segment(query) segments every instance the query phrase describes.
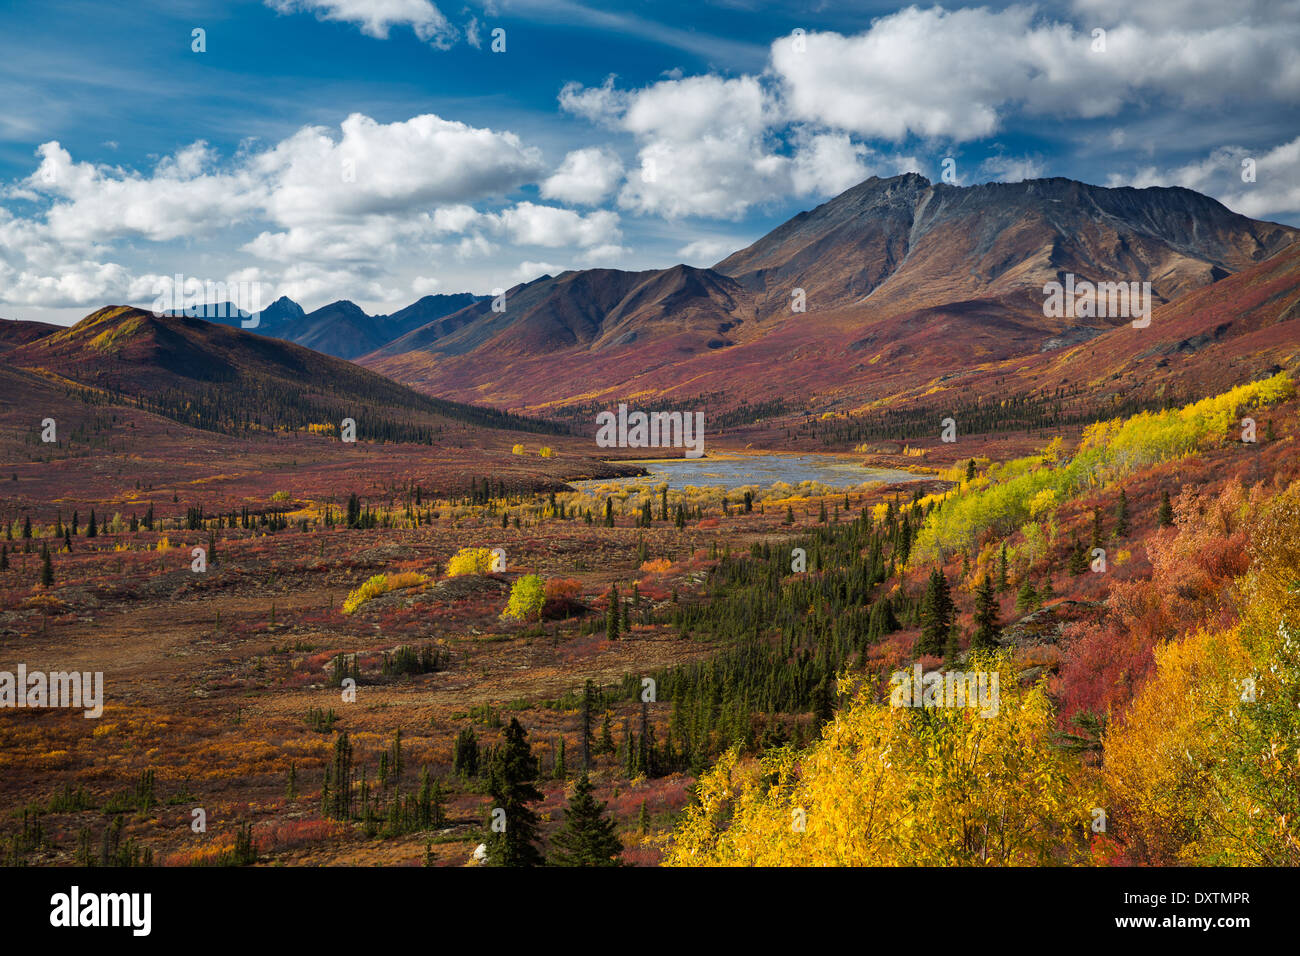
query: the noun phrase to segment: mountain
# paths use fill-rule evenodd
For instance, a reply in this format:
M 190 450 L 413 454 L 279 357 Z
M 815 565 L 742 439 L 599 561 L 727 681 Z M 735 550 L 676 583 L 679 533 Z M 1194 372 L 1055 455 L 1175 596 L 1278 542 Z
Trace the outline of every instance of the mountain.
M 1265 258 L 1296 238 L 1297 230 L 1240 216 L 1209 197 L 1181 188 L 1103 188 L 1060 178 L 960 187 L 930 183 L 923 176 L 908 174 L 887 180 L 872 178 L 809 212 L 800 214 L 754 243 L 719 262 L 713 269 L 732 277 L 759 296 L 762 312 L 788 310 L 790 288 L 805 287 L 820 309 L 862 304 L 886 312 L 974 301 L 1004 301 L 1011 307 L 1024 299 L 1031 310 L 1042 306 L 1042 285 L 1070 273 L 1092 280 L 1151 281 L 1154 295 L 1165 302 Z
M 429 440 L 434 432 L 451 423 L 524 430 L 550 430 L 550 426 L 485 408 L 434 399 L 350 362 L 231 326 L 183 316 L 162 315 L 129 306 L 111 306 L 98 310 L 74 325 L 10 348 L 6 353 L 6 366 L 57 378 L 160 413 L 188 425 L 219 431 L 301 429 L 339 423 L 344 417 L 356 419 L 361 435 L 394 440 Z
M 1209 197 L 1182 188 L 1104 188 L 1060 178 L 956 187 L 908 174 L 887 179 L 872 178 L 788 222 L 707 270 L 683 266 L 645 272 L 593 269 L 543 277 L 507 291 L 504 312 L 485 300 L 428 323 L 358 358 L 362 364 L 428 392 L 529 409 L 607 402 L 634 394 L 686 401 L 716 394 L 715 403 L 787 400 L 796 406 L 813 397 L 832 407 L 881 399 L 940 370 L 963 375 L 983 366 L 1086 341 L 1129 321 L 1129 316 L 1045 316 L 1044 284 L 1073 280 L 1150 283 L 1152 307 L 1173 302 L 1270 258 L 1300 237 L 1300 229 L 1241 217 Z M 801 292 L 807 311 L 791 308 Z
M 244 326 L 252 317 L 232 303 L 211 303 L 198 308 L 196 317 L 220 324 L 243 328 L 258 334 L 291 341 L 333 356 L 350 359 L 374 350 L 410 331 L 472 304 L 482 298 L 468 293 L 429 295 L 390 315 L 370 315 L 354 303 L 344 300 L 333 302 L 308 314 L 297 302 L 282 296 L 261 310 L 256 326 Z

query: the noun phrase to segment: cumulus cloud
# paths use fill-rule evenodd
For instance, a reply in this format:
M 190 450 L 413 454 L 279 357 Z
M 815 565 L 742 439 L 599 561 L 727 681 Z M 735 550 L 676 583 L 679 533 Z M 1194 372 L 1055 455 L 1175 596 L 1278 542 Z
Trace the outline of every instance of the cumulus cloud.
M 39 146 L 37 169 L 3 194 L 44 207 L 22 219 L 0 206 L 0 263 L 5 264 L 5 301 L 75 304 L 122 300 L 132 292 L 130 271 L 112 262 L 114 244 L 134 240 L 163 243 L 265 226 L 239 248 L 264 262 L 284 264 L 285 289 L 317 290 L 345 275 L 371 289 L 393 259 L 459 234 L 472 242 L 456 252 L 477 255 L 496 248 L 476 234 L 486 229 L 535 244 L 589 248 L 618 241 L 617 214 L 605 210 L 586 215 L 526 203 L 497 215 L 480 213 L 474 203 L 494 202 L 544 171 L 539 150 L 524 145 L 513 133 L 473 127 L 429 114 L 387 124 L 353 113 L 335 130 L 310 126 L 269 147 L 244 149 L 226 163 L 203 141 L 190 144 L 141 171 L 75 160 L 57 140 Z
M 1091 118 L 1111 115 L 1127 104 L 1155 94 L 1188 105 L 1223 104 L 1241 96 L 1268 97 L 1284 103 L 1300 96 L 1300 66 L 1293 52 L 1300 38 L 1300 18 L 1224 19 L 1221 5 L 1216 19 L 1208 16 L 1204 17 L 1151 25 L 1122 16 L 1133 8 L 1115 9 L 1105 24 L 1081 26 L 1039 19 L 1033 7 L 1013 6 L 996 12 L 985 7 L 954 10 L 909 8 L 876 20 L 869 30 L 850 36 L 821 31 L 774 41 L 770 60 L 791 118 L 898 142 L 910 135 L 965 141 L 993 135 L 1011 111 L 1024 109 L 1028 114 Z M 1093 29 L 1105 29 L 1104 50 L 1094 42 Z M 1089 4 L 1098 14 L 1113 4 Z
M 595 205 L 601 202 L 614 191 L 623 173 L 623 162 L 613 150 L 602 147 L 590 147 L 569 152 L 554 173 L 540 184 L 541 197 L 573 204 Z
M 525 202 L 521 202 L 493 217 L 500 230 L 517 244 L 550 247 L 578 246 L 588 248 L 614 243 L 620 238 L 617 213 L 603 210 L 584 215 L 571 210 Z

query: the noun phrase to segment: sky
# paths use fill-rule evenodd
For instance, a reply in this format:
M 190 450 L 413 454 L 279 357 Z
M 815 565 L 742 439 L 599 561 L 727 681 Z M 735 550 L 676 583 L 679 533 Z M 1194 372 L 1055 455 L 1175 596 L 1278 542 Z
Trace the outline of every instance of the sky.
M 12 0 L 0 12 L 0 317 L 71 323 L 105 304 L 151 305 L 174 279 L 227 284 L 237 298 L 289 296 L 310 310 L 341 298 L 385 314 L 430 293 L 488 293 L 571 268 L 653 269 L 681 262 L 704 267 L 866 178 L 910 171 L 958 185 L 1063 176 L 1105 186 L 1184 186 L 1209 194 L 1244 215 L 1300 226 L 1300 0 L 1066 0 L 1058 3 L 916 6 L 887 3 L 597 2 L 526 0 L 436 4 L 427 0 L 177 0 L 115 3 Z

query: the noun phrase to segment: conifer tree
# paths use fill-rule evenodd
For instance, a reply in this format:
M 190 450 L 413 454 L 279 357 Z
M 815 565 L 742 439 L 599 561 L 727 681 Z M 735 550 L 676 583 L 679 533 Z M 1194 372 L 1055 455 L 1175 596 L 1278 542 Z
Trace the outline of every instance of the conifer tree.
M 1083 543 L 1076 538 L 1073 541 L 1068 565 L 1068 569 L 1071 574 L 1077 575 L 1083 573 L 1088 570 L 1089 565 L 1088 560 L 1088 553 Z
M 1104 544 L 1104 531 L 1101 514 L 1099 509 L 1093 509 L 1092 524 L 1092 535 L 1091 548 L 1101 548 Z
M 605 804 L 596 802 L 588 775 L 584 773 L 578 781 L 565 811 L 562 825 L 551 841 L 550 865 L 559 866 L 618 866 L 623 847 L 615 832 L 615 823 L 605 815 Z
M 487 863 L 491 866 L 534 866 L 542 864 L 543 858 L 538 846 L 538 817 L 528 805 L 541 800 L 544 795 L 534 786 L 538 776 L 537 759 L 532 753 L 525 730 L 513 716 L 504 733 L 502 743 L 493 750 L 491 759 L 489 791 L 493 799 L 492 811 L 503 811 L 504 828 L 492 828 L 487 839 Z
M 591 712 L 593 696 L 593 682 L 588 678 L 584 683 L 583 694 L 581 729 L 581 752 L 583 772 L 588 772 L 591 763 L 592 717 Z
M 607 639 L 611 641 L 618 640 L 620 631 L 620 615 L 619 598 L 616 586 L 611 584 L 608 600 L 607 620 L 606 625 Z
M 607 754 L 614 753 L 616 748 L 612 735 L 612 721 L 610 711 L 606 710 L 603 716 L 598 752 Z
M 955 608 L 952 601 L 948 582 L 941 568 L 935 566 L 930 575 L 921 608 L 921 636 L 915 649 L 918 655 L 938 655 L 943 653 L 953 621 Z
M 1037 592 L 1031 580 L 1026 576 L 1021 585 L 1018 591 L 1015 606 L 1017 611 L 1023 613 L 1032 610 L 1037 603 L 1038 597 Z
M 974 617 L 975 630 L 971 642 L 972 649 L 977 650 L 992 649 L 1001 630 L 997 620 L 998 609 L 994 586 L 986 575 L 976 587 L 974 594 L 975 598 Z
M 1161 491 L 1161 502 L 1157 514 L 1157 527 L 1165 527 L 1173 524 L 1173 510 L 1167 489 Z
M 565 779 L 566 775 L 565 758 L 565 740 L 562 735 L 558 741 L 555 752 L 555 757 L 553 771 L 553 775 L 554 779 L 561 780 Z
M 1113 531 L 1113 536 L 1119 538 L 1125 537 L 1129 529 L 1128 501 L 1126 496 L 1125 489 L 1121 487 L 1115 511 L 1115 527 Z
M 86 531 L 86 538 L 95 538 L 98 534 L 95 512 L 92 507 Z
M 1005 539 L 1001 545 L 998 570 L 997 591 L 1000 593 L 1006 592 L 1009 587 L 1008 572 L 1007 549 Z
M 479 750 L 477 741 L 472 728 L 466 726 L 459 733 L 456 739 L 453 756 L 453 772 L 465 779 L 477 776 L 479 765 Z

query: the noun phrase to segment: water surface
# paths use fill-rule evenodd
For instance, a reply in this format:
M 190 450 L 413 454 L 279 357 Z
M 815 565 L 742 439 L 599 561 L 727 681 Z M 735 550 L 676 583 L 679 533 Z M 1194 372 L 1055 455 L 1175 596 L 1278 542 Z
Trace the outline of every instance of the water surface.
M 756 454 L 730 457 L 636 461 L 651 474 L 637 478 L 576 480 L 568 482 L 575 490 L 586 490 L 600 485 L 657 484 L 667 482 L 671 490 L 682 490 L 689 486 L 702 487 L 717 486 L 732 489 L 753 484 L 764 490 L 779 482 L 795 486 L 807 480 L 838 489 L 851 488 L 867 482 L 892 483 L 921 480 L 922 476 L 899 470 L 867 467 L 845 458 L 823 455 Z

